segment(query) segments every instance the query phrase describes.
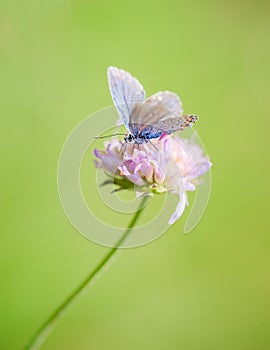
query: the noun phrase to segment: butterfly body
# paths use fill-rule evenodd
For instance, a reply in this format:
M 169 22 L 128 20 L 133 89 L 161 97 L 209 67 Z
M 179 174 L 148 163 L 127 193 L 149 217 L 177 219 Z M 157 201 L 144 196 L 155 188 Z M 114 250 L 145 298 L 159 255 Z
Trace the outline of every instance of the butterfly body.
M 108 79 L 110 91 L 116 108 L 120 117 L 128 132 L 127 136 L 124 137 L 125 142 L 130 143 L 141 144 L 151 142 L 151 139 L 155 139 L 160 138 L 164 135 L 179 131 L 192 126 L 199 118 L 195 115 L 183 115 L 182 104 L 180 99 L 175 93 L 167 91 L 159 92 L 145 99 L 145 93 L 143 87 L 136 78 L 132 77 L 129 73 L 115 67 L 108 67 Z
M 141 130 L 140 129 L 140 124 L 130 124 L 129 127 L 130 132 L 125 139 L 125 141 L 130 143 L 130 142 L 134 141 L 135 143 L 140 144 L 146 143 L 150 140 L 154 138 L 158 138 L 165 132 L 159 129 L 154 130 L 154 128 L 150 125 Z

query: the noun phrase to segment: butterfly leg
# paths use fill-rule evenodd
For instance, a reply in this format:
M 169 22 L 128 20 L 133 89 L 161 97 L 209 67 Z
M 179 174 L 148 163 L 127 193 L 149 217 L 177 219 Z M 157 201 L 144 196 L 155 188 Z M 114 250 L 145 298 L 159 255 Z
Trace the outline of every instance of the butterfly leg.
M 154 147 L 156 151 L 158 151 L 157 147 L 152 143 L 150 139 L 149 140 L 150 144 Z
M 121 147 L 121 151 L 122 155 L 126 152 L 127 148 L 127 143 L 125 142 L 123 143 L 122 141 Z M 124 152 L 123 150 L 124 147 Z
M 123 150 L 124 143 L 121 143 L 121 146 L 120 151 L 122 155 L 124 153 Z

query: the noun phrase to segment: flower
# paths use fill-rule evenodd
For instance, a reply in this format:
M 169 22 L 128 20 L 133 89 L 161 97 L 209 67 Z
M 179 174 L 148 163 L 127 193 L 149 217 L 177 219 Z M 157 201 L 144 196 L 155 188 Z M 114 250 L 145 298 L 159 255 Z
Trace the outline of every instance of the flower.
M 109 142 L 104 143 L 107 150 L 103 151 L 95 149 L 94 153 L 97 158 L 95 161 L 96 167 L 104 169 L 105 172 L 114 177 L 113 183 L 120 185 L 119 189 L 135 187 L 137 197 L 159 193 L 169 192 L 179 196 L 179 201 L 175 211 L 169 220 L 170 225 L 174 223 L 180 218 L 188 202 L 186 191 L 194 191 L 199 177 L 208 171 L 212 164 L 199 146 L 185 139 L 181 139 L 167 135 L 167 136 L 158 140 L 154 138 L 151 142 L 140 145 L 125 144 L 117 139 L 113 139 Z

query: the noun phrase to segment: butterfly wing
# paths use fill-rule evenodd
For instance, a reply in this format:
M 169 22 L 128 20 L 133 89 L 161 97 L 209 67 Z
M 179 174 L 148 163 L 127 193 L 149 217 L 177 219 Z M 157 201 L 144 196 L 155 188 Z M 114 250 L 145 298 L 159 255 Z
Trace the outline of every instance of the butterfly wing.
M 149 103 L 153 105 L 158 105 L 162 106 L 169 111 L 170 111 L 176 114 L 174 115 L 182 115 L 183 113 L 183 109 L 181 100 L 178 95 L 172 92 L 168 91 L 163 91 L 155 94 L 149 97 L 145 100 L 145 103 Z
M 199 119 L 196 115 L 184 115 L 184 116 L 169 118 L 162 120 L 161 120 L 155 124 L 151 125 L 148 126 L 141 131 L 141 135 L 149 139 L 153 138 L 157 138 L 161 136 L 161 135 L 165 133 L 170 134 L 177 131 L 182 130 L 189 127 L 192 127 L 194 123 Z
M 133 77 L 127 72 L 121 69 L 112 66 L 108 68 L 108 80 L 110 92 L 115 106 L 120 117 L 125 126 L 129 131 L 130 116 L 135 102 L 141 103 L 144 101 L 145 95 L 144 89 L 137 79 Z
M 147 128 L 149 126 L 156 124 L 163 119 L 176 117 L 177 116 L 174 112 L 169 111 L 160 105 L 153 105 L 149 103 L 136 103 L 133 108 L 130 119 L 129 128 L 134 135 L 141 133 L 143 129 Z
M 182 115 L 183 110 L 182 107 L 182 103 L 179 97 L 175 93 L 168 91 L 163 91 L 155 94 L 146 99 L 143 104 L 135 104 L 130 117 L 130 123 L 129 127 L 132 133 L 135 135 L 142 131 L 145 127 L 146 128 L 151 125 L 157 124 L 160 120 L 164 120 Z

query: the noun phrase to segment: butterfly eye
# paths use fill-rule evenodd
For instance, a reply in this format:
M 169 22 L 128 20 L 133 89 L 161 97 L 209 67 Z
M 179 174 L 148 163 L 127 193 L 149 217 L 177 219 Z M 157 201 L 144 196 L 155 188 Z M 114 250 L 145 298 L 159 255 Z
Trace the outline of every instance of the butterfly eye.
M 132 142 L 134 138 L 132 134 L 130 134 L 124 138 L 126 142 L 131 143 Z

